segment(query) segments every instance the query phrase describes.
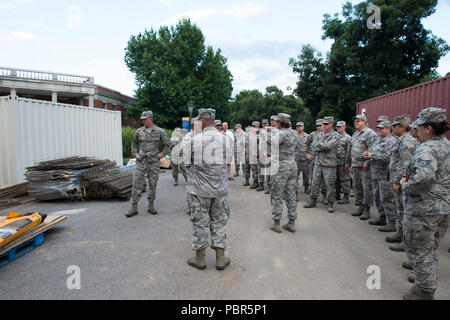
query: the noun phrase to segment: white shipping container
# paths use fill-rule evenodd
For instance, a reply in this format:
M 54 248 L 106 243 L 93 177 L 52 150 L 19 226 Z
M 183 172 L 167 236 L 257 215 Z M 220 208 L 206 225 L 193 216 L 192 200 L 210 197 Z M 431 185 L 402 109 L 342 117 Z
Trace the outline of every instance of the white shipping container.
M 0 188 L 11 186 L 25 181 L 25 168 L 36 164 L 36 162 L 74 156 L 86 156 L 98 159 L 108 159 L 116 161 L 121 167 L 123 163 L 122 151 L 121 112 L 45 101 L 6 96 L 0 98 Z

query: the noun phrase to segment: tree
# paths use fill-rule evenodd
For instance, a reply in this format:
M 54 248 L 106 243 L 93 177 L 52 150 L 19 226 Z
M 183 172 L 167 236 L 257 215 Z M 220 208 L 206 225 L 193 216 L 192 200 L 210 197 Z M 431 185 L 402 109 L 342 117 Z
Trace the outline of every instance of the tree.
M 262 122 L 262 119 L 270 119 L 271 116 L 280 113 L 287 113 L 291 115 L 291 121 L 294 127 L 297 122 L 303 121 L 308 130 L 312 129 L 314 127 L 313 120 L 309 111 L 304 106 L 303 100 L 292 95 L 284 95 L 282 90 L 275 86 L 268 86 L 264 94 L 257 90 L 244 90 L 237 94 L 231 102 L 231 116 L 233 124 L 239 123 L 244 127 L 251 124 L 254 121 Z
M 138 87 L 136 91 L 136 102 L 128 108 L 127 114 L 138 119 L 142 111 L 153 110 L 155 117 L 155 121 L 158 125 L 172 128 L 180 125 L 182 116 L 188 116 L 187 105 L 192 102 L 195 106 L 194 115 L 199 108 L 215 108 L 217 117 L 226 117 L 230 114 L 228 101 L 231 97 L 232 89 L 232 76 L 227 66 L 227 59 L 222 56 L 220 49 L 216 51 L 210 46 L 204 46 L 205 39 L 200 29 L 188 19 L 183 19 L 174 27 L 163 26 L 157 31 L 152 29 L 131 37 L 125 50 L 125 62 L 130 71 L 134 73 Z
M 328 14 L 324 14 L 323 27 L 324 32 L 322 39 L 332 39 L 333 43 L 326 60 L 322 62 L 320 55 L 312 48 L 304 46 L 297 60 L 291 59 L 291 65 L 295 73 L 299 74 L 299 82 L 295 91 L 297 96 L 308 99 L 307 107 L 315 114 L 320 103 L 320 110 L 317 114 L 318 117 L 332 115 L 343 120 L 350 121 L 355 112 L 357 102 L 417 84 L 436 75 L 436 69 L 440 58 L 446 55 L 450 48 L 444 40 L 435 36 L 421 24 L 421 20 L 434 13 L 438 0 L 397 0 L 372 0 L 353 5 L 349 2 L 343 5 L 341 16 L 337 13 L 332 17 Z M 366 9 L 373 4 L 381 8 L 381 29 L 368 29 L 366 22 L 370 15 Z M 313 82 L 315 87 L 309 85 L 308 81 Z

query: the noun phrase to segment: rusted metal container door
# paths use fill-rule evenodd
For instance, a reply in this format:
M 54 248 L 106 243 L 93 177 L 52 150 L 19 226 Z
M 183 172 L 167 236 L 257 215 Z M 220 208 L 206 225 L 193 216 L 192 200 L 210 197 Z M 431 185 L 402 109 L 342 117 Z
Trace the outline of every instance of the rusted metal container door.
M 412 121 L 416 119 L 419 112 L 424 109 L 432 106 L 447 109 L 447 118 L 450 119 L 450 76 L 446 76 L 441 78 L 414 86 L 361 102 L 357 103 L 357 114 L 364 113 L 367 117 L 370 127 L 375 128 L 376 121 L 379 115 L 384 115 L 388 116 L 392 119 L 396 116 L 406 114 L 411 115 Z M 450 133 L 447 133 L 447 138 L 450 139 Z

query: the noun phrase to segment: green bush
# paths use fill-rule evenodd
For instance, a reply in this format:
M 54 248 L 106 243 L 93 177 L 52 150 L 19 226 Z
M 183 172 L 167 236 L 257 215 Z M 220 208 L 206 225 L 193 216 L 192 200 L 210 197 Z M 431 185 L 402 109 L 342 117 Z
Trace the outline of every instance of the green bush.
M 137 130 L 130 127 L 122 127 L 122 135 L 123 153 L 123 157 L 126 158 L 131 158 L 131 148 L 132 138 L 136 131 Z

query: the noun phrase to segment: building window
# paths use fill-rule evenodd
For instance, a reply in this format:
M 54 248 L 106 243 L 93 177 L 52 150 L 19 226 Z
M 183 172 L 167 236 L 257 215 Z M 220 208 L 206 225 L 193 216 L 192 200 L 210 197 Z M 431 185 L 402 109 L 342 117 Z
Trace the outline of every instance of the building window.
M 107 109 L 107 104 L 105 103 L 103 103 L 103 109 Z

